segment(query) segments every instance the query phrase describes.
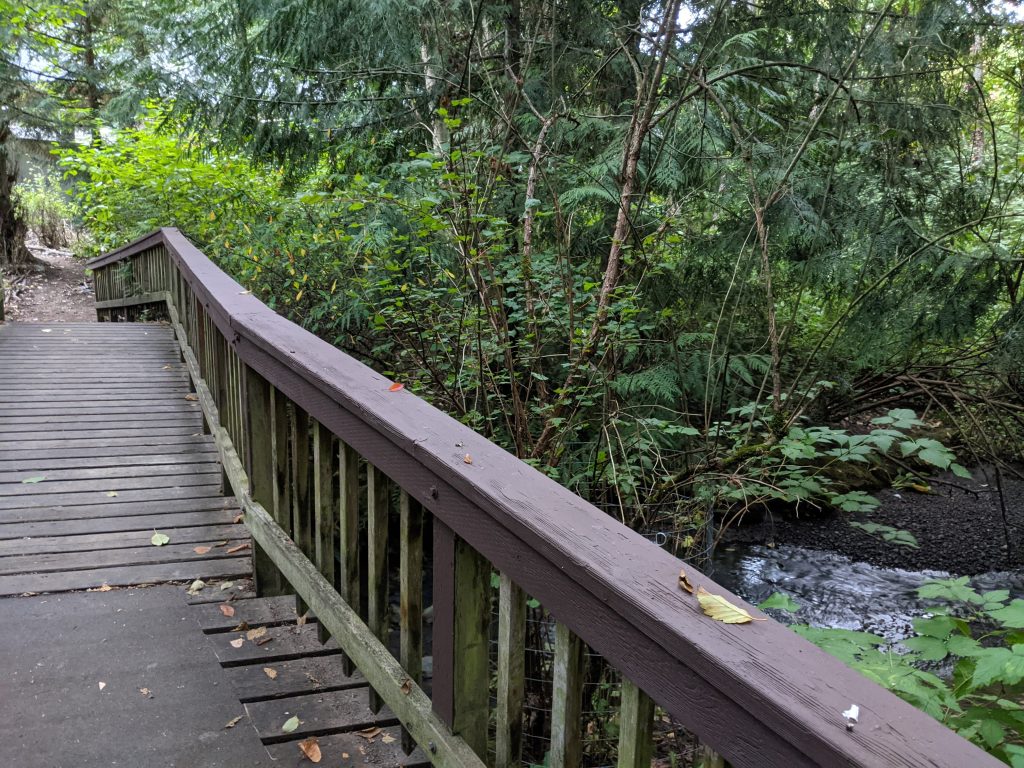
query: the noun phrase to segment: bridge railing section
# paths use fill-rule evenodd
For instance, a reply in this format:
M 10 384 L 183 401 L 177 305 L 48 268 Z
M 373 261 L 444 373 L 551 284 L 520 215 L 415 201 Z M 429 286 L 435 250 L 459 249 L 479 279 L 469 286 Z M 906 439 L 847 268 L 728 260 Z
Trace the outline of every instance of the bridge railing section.
M 682 562 L 574 494 L 368 367 L 273 312 L 217 267 L 175 229 L 163 229 L 93 261 L 99 318 L 105 320 L 163 317 L 172 322 L 230 483 L 255 542 L 254 567 L 259 594 L 295 593 L 344 651 L 344 665 L 360 670 L 372 688 L 371 709 L 387 706 L 403 726 L 406 749 L 418 744 L 433 764 L 445 766 L 517 766 L 528 758 L 558 768 L 605 762 L 625 768 L 651 767 L 654 750 L 671 766 L 673 730 L 679 724 L 735 766 L 998 766 L 997 761 L 771 619 L 733 626 L 710 619 L 678 583 Z M 752 607 L 687 566 L 688 581 L 761 617 Z M 858 704 L 860 719 L 851 729 L 841 713 Z M 592 712 L 597 688 L 611 712 Z

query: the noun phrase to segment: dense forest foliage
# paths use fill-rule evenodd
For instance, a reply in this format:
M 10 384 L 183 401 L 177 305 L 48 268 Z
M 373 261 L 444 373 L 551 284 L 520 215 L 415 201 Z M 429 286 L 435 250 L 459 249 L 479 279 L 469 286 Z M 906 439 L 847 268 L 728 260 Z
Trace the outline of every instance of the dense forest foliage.
M 393 378 L 639 530 L 669 532 L 682 554 L 701 549 L 742 516 L 768 508 L 865 510 L 876 504 L 871 489 L 985 461 L 1012 472 L 1024 449 L 1024 163 L 1022 138 L 1024 47 L 1016 4 L 953 0 L 771 0 L 687 5 L 678 0 L 402 0 L 187 0 L 104 0 L 56 5 L 0 1 L 0 268 L 18 263 L 24 206 L 4 147 L 14 129 L 58 140 L 59 164 L 87 233 L 80 250 L 93 255 L 160 226 L 177 225 L 216 261 L 278 311 Z

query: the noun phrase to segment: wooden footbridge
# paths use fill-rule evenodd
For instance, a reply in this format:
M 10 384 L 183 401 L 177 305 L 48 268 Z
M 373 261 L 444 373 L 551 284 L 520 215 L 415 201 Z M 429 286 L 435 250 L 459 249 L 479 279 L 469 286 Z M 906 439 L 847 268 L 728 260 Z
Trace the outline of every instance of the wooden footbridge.
M 685 765 L 693 734 L 708 748 L 704 762 L 745 766 L 995 766 L 998 762 L 773 621 L 728 625 L 710 619 L 679 583 L 680 561 L 392 382 L 272 312 L 214 265 L 176 230 L 165 228 L 92 262 L 100 324 L 0 324 L 0 766 L 110 766 L 407 765 L 474 766 Z M 688 567 L 689 581 L 760 616 L 756 610 Z M 861 711 L 852 729 L 841 714 L 853 704 Z

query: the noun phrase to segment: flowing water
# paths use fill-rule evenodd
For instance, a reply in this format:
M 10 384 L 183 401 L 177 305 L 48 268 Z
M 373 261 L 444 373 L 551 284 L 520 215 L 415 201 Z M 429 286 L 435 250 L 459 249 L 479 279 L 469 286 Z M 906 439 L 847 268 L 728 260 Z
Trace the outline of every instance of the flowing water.
M 917 588 L 931 579 L 948 578 L 953 574 L 940 571 L 912 571 L 877 567 L 833 553 L 786 545 L 771 548 L 762 545 L 722 548 L 715 555 L 713 572 L 709 573 L 716 581 L 755 605 L 777 592 L 788 596 L 802 606 L 796 614 L 771 613 L 785 622 L 873 632 L 894 642 L 912 634 L 911 620 L 927 612 L 929 602 L 917 596 Z M 1017 572 L 991 572 L 972 577 L 970 584 L 979 590 L 1009 589 L 1013 597 L 1024 597 L 1024 574 Z

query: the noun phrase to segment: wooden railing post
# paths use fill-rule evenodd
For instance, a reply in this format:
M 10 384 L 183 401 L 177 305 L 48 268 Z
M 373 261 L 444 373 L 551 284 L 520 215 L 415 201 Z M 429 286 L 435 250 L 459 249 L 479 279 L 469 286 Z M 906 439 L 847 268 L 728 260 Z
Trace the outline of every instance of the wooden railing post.
M 580 765 L 582 753 L 581 732 L 581 712 L 583 692 L 583 677 L 585 657 L 585 646 L 581 639 L 562 623 L 557 621 L 555 628 L 555 642 L 552 683 L 553 687 L 551 722 L 551 735 L 550 768 L 576 768 Z
M 499 592 L 498 663 L 497 670 L 496 721 L 495 745 L 496 751 L 496 768 L 517 768 L 521 765 L 522 735 L 522 713 L 525 685 L 525 645 L 527 600 L 525 594 L 506 573 L 500 575 Z
M 447 526 L 435 517 L 433 531 L 434 543 L 433 703 L 436 714 L 481 757 L 486 756 L 489 709 L 489 682 L 490 564 Z
M 269 509 L 273 507 L 274 497 L 274 458 L 270 437 L 272 426 L 271 410 L 273 406 L 270 384 L 261 376 L 245 365 L 243 392 L 247 422 L 246 430 L 249 436 L 246 468 L 250 484 L 250 494 L 253 500 Z M 259 596 L 273 596 L 285 594 L 286 585 L 279 571 L 260 546 L 253 542 L 254 578 L 256 591 Z

